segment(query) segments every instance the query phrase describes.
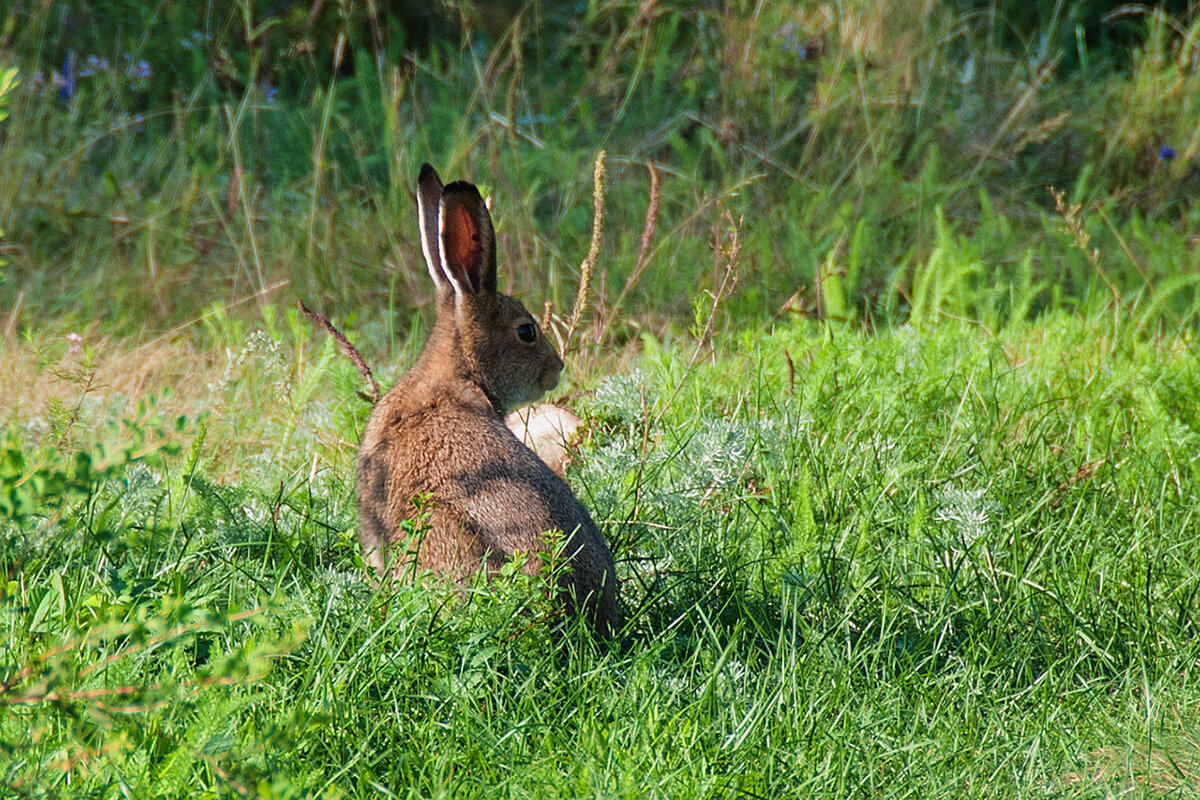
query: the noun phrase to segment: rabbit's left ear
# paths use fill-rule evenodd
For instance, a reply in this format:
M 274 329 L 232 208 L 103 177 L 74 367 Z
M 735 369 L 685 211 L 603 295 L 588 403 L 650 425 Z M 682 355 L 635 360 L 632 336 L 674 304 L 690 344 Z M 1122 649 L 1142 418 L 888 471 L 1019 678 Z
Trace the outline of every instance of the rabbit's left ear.
M 495 293 L 497 288 L 495 235 L 489 212 L 476 187 L 464 181 L 457 181 L 446 186 L 442 194 L 439 217 L 441 262 L 457 294 Z
M 417 195 L 422 251 L 431 277 L 439 291 L 451 288 L 447 275 L 442 265 L 439 243 L 439 216 L 443 185 L 435 169 L 426 162 L 420 169 Z

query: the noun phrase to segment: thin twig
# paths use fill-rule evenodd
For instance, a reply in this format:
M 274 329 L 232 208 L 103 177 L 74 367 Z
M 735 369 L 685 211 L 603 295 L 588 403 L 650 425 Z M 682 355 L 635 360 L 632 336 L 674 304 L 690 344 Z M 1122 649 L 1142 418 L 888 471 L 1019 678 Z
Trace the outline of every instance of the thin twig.
M 736 223 L 728 211 L 724 211 L 723 216 L 728 227 L 722 235 L 718 227 L 714 232 L 714 289 L 709 294 L 712 301 L 708 316 L 689 364 L 689 368 L 695 365 L 704 351 L 710 349 L 720 306 L 725 299 L 734 292 L 740 277 L 737 271 L 741 245 L 740 238 L 741 218 Z
M 737 264 L 740 253 L 740 228 L 743 222 L 742 217 L 735 223 L 727 210 L 721 210 L 728 227 L 725 234 L 723 247 L 719 226 L 714 225 L 714 291 L 707 292 L 713 301 L 705 328 L 696 344 L 696 348 L 669 395 L 655 403 L 660 408 L 654 417 L 653 425 L 658 427 L 667 410 L 674 407 L 674 401 L 691 377 L 707 342 L 711 344 L 711 338 L 715 330 L 715 321 L 722 302 L 735 291 L 740 277 L 737 272 Z M 720 270 L 720 261 L 722 254 L 726 255 L 723 274 L 718 285 L 717 274 Z
M 380 395 L 379 386 L 364 358 L 349 340 L 324 316 L 309 309 L 302 300 L 298 300 L 297 304 L 300 311 L 335 339 L 370 385 L 370 393 L 359 393 L 372 404 L 377 403 Z

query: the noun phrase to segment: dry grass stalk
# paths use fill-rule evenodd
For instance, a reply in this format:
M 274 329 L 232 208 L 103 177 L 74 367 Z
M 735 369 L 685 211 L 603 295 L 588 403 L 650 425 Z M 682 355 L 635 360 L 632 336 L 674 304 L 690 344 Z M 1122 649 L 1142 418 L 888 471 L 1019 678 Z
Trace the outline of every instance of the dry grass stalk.
M 298 309 L 312 321 L 332 336 L 367 381 L 370 387 L 369 392 L 358 394 L 374 405 L 380 397 L 380 388 L 371 370 L 358 350 L 349 341 L 326 317 L 309 309 L 301 300 L 297 300 Z
M 601 242 L 603 230 L 604 168 L 606 154 L 605 150 L 600 150 L 594 162 L 593 181 L 593 195 L 594 213 L 591 239 L 588 252 L 580 267 L 580 283 L 573 309 L 570 316 L 564 341 L 564 351 L 572 347 L 574 335 L 582 315 L 586 312 L 591 279 Z
M 649 260 L 650 248 L 657 225 L 657 217 L 659 209 L 661 186 L 661 179 L 655 163 L 651 161 L 646 164 L 650 178 L 649 198 L 639 251 L 634 268 L 627 279 L 622 290 L 622 295 L 626 294 L 641 276 Z
M 651 247 L 656 232 L 661 193 L 661 178 L 657 165 L 653 162 L 646 163 L 650 178 L 649 197 L 639 249 L 634 268 L 627 278 L 615 302 L 610 306 L 606 306 L 594 337 L 595 343 L 599 344 L 605 340 L 613 320 L 617 318 L 619 311 L 630 292 L 640 279 L 649 262 L 651 255 Z M 606 285 L 600 292 L 602 302 L 607 295 Z
M 1064 224 L 1061 230 L 1072 237 L 1074 244 L 1088 259 L 1092 267 L 1108 288 L 1112 297 L 1112 306 L 1114 315 L 1124 306 L 1118 289 L 1102 267 L 1101 260 L 1102 253 L 1099 247 L 1091 247 L 1091 237 L 1084 227 L 1081 203 L 1068 205 L 1064 198 L 1064 193 L 1055 187 L 1048 187 L 1055 201 L 1055 207 Z

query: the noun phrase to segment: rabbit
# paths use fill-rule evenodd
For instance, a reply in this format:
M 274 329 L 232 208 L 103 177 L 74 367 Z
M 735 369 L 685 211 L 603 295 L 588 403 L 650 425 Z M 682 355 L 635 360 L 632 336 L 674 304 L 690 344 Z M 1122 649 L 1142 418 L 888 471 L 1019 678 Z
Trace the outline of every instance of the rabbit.
M 505 426 L 504 416 L 516 406 L 534 401 L 557 385 L 564 364 L 532 315 L 518 301 L 497 291 L 496 246 L 490 213 L 475 186 L 462 180 L 444 186 L 433 167 L 424 163 L 418 177 L 418 211 L 422 252 L 436 291 L 436 316 L 432 331 L 415 365 L 378 401 L 365 428 L 357 458 L 358 535 L 366 560 L 380 576 L 412 574 L 414 564 L 464 582 L 484 565 L 493 574 L 517 551 L 530 555 L 523 569 L 532 574 L 542 567 L 539 555 L 547 549 L 546 532 L 563 532 L 567 565 L 562 588 L 569 610 L 580 607 L 598 635 L 610 639 L 620 627 L 613 556 L 589 514 L 565 482 Z M 409 537 L 401 523 L 417 518 L 420 497 L 428 498 L 422 536 Z

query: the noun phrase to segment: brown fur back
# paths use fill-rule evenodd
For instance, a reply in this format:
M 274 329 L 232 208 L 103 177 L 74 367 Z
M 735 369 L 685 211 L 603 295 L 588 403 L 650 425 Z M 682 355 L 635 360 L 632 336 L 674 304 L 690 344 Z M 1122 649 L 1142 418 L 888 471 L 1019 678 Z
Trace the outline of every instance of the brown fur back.
M 567 534 L 564 554 L 570 559 L 569 586 L 577 600 L 593 595 L 586 603 L 597 625 L 607 633 L 616 625 L 614 565 L 593 521 L 565 483 L 511 433 L 497 417 L 463 408 L 455 397 L 415 404 L 402 401 L 403 381 L 379 403 L 366 431 L 358 459 L 360 539 L 373 567 L 381 572 L 386 564 L 398 576 L 413 562 L 462 582 L 480 569 L 486 553 L 488 570 L 496 570 L 517 551 L 532 554 L 524 569 L 532 573 L 541 567 L 536 554 L 546 548 L 545 532 L 559 530 Z M 430 498 L 429 528 L 418 543 L 404 540 L 400 524 L 417 516 L 413 499 L 426 494 Z

